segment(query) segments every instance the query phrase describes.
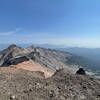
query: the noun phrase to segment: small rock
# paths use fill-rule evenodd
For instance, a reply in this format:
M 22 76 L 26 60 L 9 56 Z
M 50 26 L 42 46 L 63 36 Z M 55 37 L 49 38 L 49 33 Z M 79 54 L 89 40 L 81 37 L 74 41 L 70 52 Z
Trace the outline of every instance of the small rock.
M 24 93 L 29 93 L 29 91 L 28 90 L 24 90 Z
M 10 95 L 10 100 L 15 100 L 16 98 L 15 94 L 14 96 L 13 94 L 11 97 Z
M 56 95 L 54 91 L 55 90 L 51 90 L 50 92 L 49 90 L 49 94 L 51 98 L 55 96 Z
M 96 96 L 100 97 L 100 94 L 99 94 Z

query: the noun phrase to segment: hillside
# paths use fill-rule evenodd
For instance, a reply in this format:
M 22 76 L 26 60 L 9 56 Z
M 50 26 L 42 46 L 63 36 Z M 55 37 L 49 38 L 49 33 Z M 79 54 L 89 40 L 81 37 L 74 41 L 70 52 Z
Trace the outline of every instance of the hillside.
M 0 54 L 0 100 L 100 100 L 100 79 L 97 79 L 91 76 L 86 75 L 83 69 L 81 68 L 79 72 L 78 67 L 83 59 L 80 57 L 72 54 L 68 52 L 64 52 L 56 50 L 40 48 L 41 47 L 36 47 L 32 46 L 27 48 L 23 48 L 15 45 L 11 45 L 6 49 L 1 51 Z M 76 73 L 77 70 L 77 75 Z
M 13 68 L 6 67 L 8 68 L 0 68 L 0 100 L 100 100 L 100 81 L 99 79 L 95 79 L 89 76 L 83 75 L 76 75 L 72 74 L 69 72 L 62 70 L 57 71 L 53 76 L 47 79 L 45 79 L 43 73 L 39 72 L 36 72 L 19 69 L 12 67 Z
M 57 48 L 57 50 L 65 51 L 66 52 L 67 51 L 71 53 L 82 57 L 83 59 L 84 57 L 84 65 L 86 66 L 83 66 L 87 69 L 85 70 L 90 70 L 97 75 L 100 76 L 100 48 L 88 48 L 74 47 L 70 47 L 68 48 Z
M 34 66 L 38 66 L 37 71 L 40 71 L 40 68 L 42 72 L 46 72 L 46 71 L 51 72 L 49 73 L 53 72 L 53 74 L 56 70 L 60 69 L 64 69 L 73 72 L 71 73 L 75 73 L 76 72 L 78 68 L 77 66 L 79 57 L 70 53 L 66 52 L 59 51 L 50 49 L 46 49 L 38 47 L 30 46 L 32 47 L 24 48 L 14 45 L 10 45 L 7 49 L 1 51 L 0 54 L 0 66 L 3 67 L 12 66 L 16 66 L 16 67 L 20 66 L 20 68 L 23 68 L 28 66 L 29 65 L 33 71 L 32 67 L 32 65 L 34 69 Z M 25 66 L 23 67 L 24 62 L 26 62 L 27 64 L 27 66 Z M 47 70 L 45 71 L 43 70 Z

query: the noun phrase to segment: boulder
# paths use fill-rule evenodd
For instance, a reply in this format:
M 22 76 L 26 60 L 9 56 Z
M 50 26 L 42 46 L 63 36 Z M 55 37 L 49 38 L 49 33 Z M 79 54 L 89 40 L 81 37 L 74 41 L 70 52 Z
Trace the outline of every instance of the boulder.
M 85 75 L 86 75 L 86 73 L 84 69 L 83 68 L 79 68 L 79 69 L 76 73 L 76 74 Z

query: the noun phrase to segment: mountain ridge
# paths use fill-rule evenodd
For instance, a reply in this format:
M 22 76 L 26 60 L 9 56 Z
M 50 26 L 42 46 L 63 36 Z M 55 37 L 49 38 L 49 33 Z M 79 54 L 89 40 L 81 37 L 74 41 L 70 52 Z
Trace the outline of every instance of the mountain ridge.
M 24 61 L 28 61 L 30 59 L 44 65 L 45 66 L 51 69 L 55 70 L 58 69 L 67 68 L 71 69 L 70 68 L 68 64 L 69 63 L 68 61 L 73 55 L 71 53 L 59 51 L 52 49 L 47 49 L 38 47 L 32 46 L 25 48 L 19 47 L 15 45 L 11 45 L 6 49 L 1 51 L 0 54 L 0 66 L 3 66 L 1 67 L 6 66 L 15 65 Z
M 15 45 L 11 45 L 6 49 L 2 51 L 0 51 L 0 65 L 1 63 L 0 72 L 0 99 L 3 100 L 100 100 L 100 79 L 87 75 L 83 69 L 82 68 L 77 71 L 78 67 L 77 65 L 78 63 L 77 61 L 81 58 L 77 56 L 67 52 L 64 52 L 56 50 L 48 49 L 32 46 L 31 46 L 27 48 L 22 48 Z M 74 66 L 76 65 L 77 67 Z
M 12 66 L 12 65 L 14 66 L 20 64 L 18 63 L 24 64 L 21 62 L 28 61 L 29 61 L 30 65 L 32 66 L 31 62 L 28 60 L 32 60 L 34 64 L 34 62 L 41 64 L 40 65 L 44 68 L 42 69 L 47 68 L 48 68 L 54 72 L 59 69 L 63 69 L 69 71 L 73 73 L 77 73 L 75 72 L 79 69 L 78 68 L 82 67 L 87 71 L 88 71 L 87 74 L 94 75 L 95 77 L 95 73 L 91 72 L 93 71 L 88 70 L 88 66 L 89 67 L 93 65 L 92 64 L 89 60 L 84 58 L 85 57 L 78 56 L 75 54 L 69 52 L 56 50 L 57 49 L 51 49 L 47 48 L 37 47 L 32 45 L 28 47 L 24 48 L 21 47 L 14 44 L 11 45 L 7 48 L 1 51 L 0 52 L 0 66 L 3 67 L 8 66 Z M 97 77 L 99 77 L 98 75 Z M 51 71 L 50 72 L 51 74 Z

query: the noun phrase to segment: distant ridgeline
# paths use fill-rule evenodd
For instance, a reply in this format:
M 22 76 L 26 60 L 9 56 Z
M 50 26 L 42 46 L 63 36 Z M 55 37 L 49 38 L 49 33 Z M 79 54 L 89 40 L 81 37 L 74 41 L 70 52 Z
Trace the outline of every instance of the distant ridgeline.
M 24 61 L 25 60 L 27 60 L 32 59 L 32 60 L 37 62 L 51 69 L 55 70 L 61 68 L 63 68 L 68 69 L 66 66 L 72 66 L 77 65 L 79 68 L 80 66 L 85 68 L 85 69 L 89 71 L 96 72 L 99 76 L 100 72 L 98 71 L 97 73 L 97 64 L 96 64 L 90 60 L 84 57 L 78 56 L 74 54 L 68 52 L 51 49 L 48 49 L 37 47 L 32 46 L 27 48 L 25 48 L 19 47 L 15 45 L 12 45 L 10 46 L 6 49 L 1 51 L 0 54 L 0 66 L 7 66 L 15 64 L 17 64 Z M 28 45 L 23 45 L 24 47 Z M 71 69 L 69 69 L 69 70 L 73 70 Z M 5 46 L 7 46 L 6 44 Z

